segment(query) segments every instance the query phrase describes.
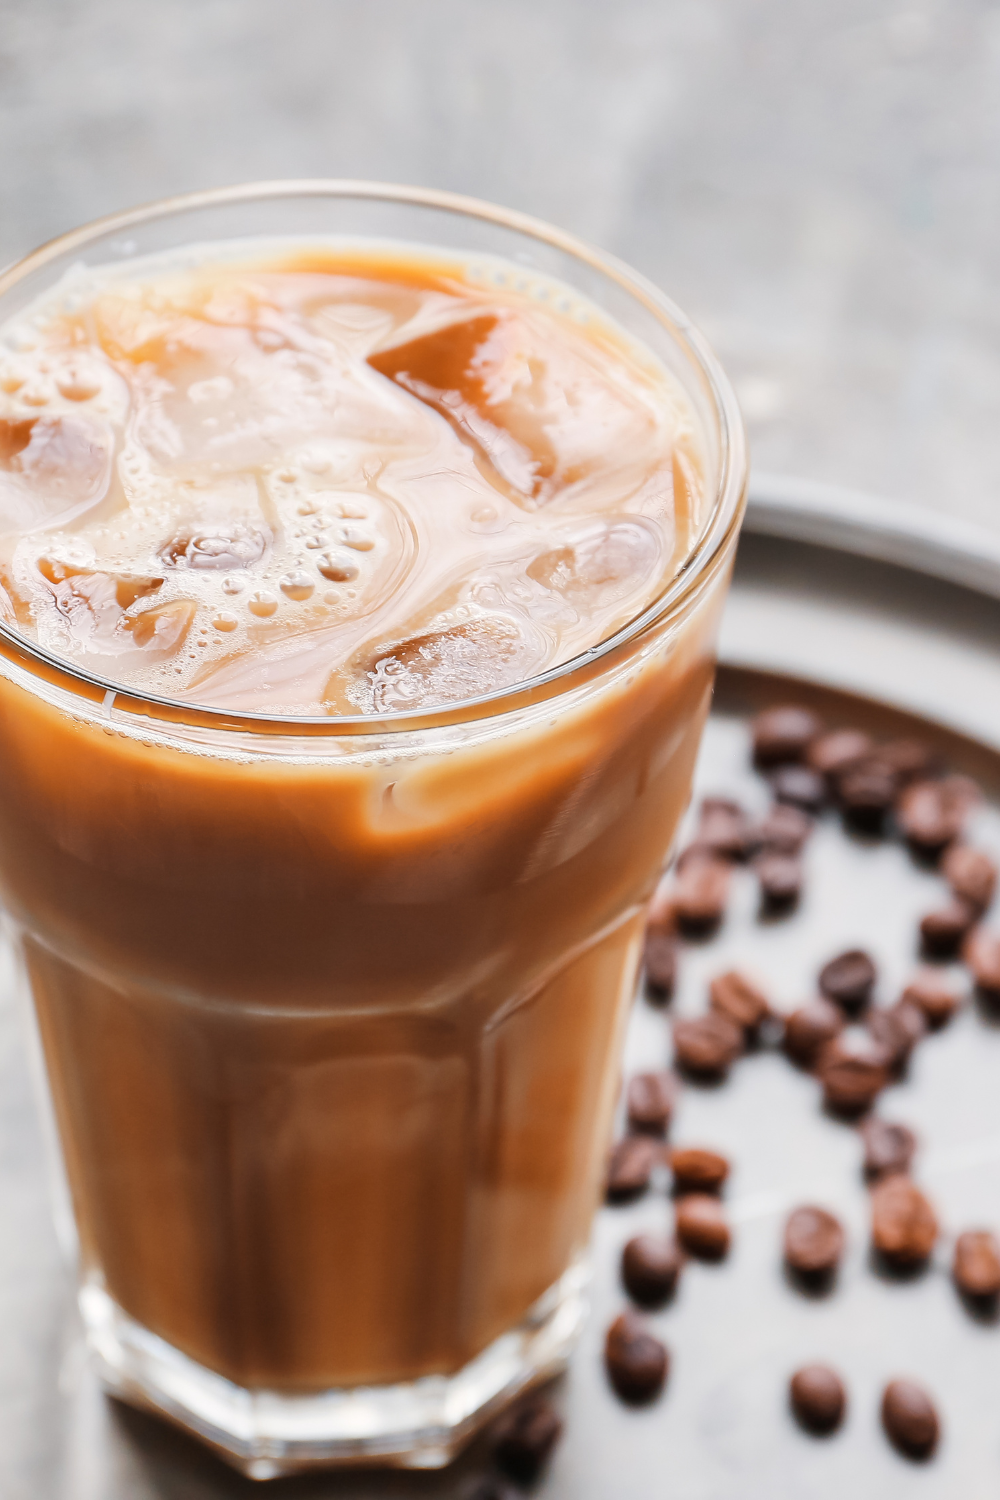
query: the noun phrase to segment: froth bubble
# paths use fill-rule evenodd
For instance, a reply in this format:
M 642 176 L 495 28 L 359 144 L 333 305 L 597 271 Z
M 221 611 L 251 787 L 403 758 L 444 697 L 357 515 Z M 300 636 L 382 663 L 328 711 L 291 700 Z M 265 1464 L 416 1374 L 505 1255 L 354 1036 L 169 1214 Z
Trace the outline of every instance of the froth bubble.
M 339 503 L 338 512 L 341 518 L 361 520 L 367 519 L 368 513 L 367 509 L 356 502 L 347 501 Z
M 260 590 L 253 594 L 248 601 L 248 607 L 251 613 L 259 617 L 268 617 L 274 614 L 277 609 L 279 601 L 274 594 L 266 590 Z
M 23 388 L 21 392 L 21 400 L 26 404 L 33 406 L 43 406 L 48 403 L 50 396 L 49 390 L 43 385 L 36 383 L 31 383 Z
M 243 591 L 245 584 L 245 580 L 238 576 L 227 576 L 222 583 L 222 588 L 223 592 L 229 595 L 236 595 Z
M 326 547 L 328 542 L 328 538 L 322 534 L 306 536 L 304 544 L 307 549 L 316 550 Z
M 301 601 L 310 597 L 314 590 L 314 583 L 308 574 L 303 571 L 295 571 L 284 576 L 280 582 L 281 591 L 290 599 L 296 601 Z
M 353 526 L 345 526 L 338 529 L 338 540 L 354 550 L 363 552 L 372 550 L 375 544 L 372 538 Z
M 227 633 L 232 631 L 238 627 L 239 623 L 239 617 L 234 613 L 227 611 L 217 611 L 212 620 L 212 624 L 215 629 L 221 632 Z
M 332 551 L 323 554 L 318 560 L 318 568 L 323 577 L 335 582 L 345 582 L 357 578 L 359 570 L 357 564 L 349 557 Z
M 66 399 L 74 401 L 88 401 L 100 392 L 100 381 L 93 376 L 75 369 L 71 369 L 57 378 L 56 382 L 59 393 Z

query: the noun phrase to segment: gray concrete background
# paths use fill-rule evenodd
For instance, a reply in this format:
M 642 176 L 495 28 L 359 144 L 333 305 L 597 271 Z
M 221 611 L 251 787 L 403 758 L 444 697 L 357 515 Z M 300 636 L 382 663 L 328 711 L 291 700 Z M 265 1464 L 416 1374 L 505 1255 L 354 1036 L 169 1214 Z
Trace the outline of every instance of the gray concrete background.
M 87 218 L 172 192 L 267 176 L 356 175 L 448 187 L 536 213 L 621 254 L 661 283 L 705 328 L 737 383 L 750 426 L 756 467 L 859 486 L 1000 526 L 1000 3 L 980 0 L 428 0 L 0 0 L 0 262 Z

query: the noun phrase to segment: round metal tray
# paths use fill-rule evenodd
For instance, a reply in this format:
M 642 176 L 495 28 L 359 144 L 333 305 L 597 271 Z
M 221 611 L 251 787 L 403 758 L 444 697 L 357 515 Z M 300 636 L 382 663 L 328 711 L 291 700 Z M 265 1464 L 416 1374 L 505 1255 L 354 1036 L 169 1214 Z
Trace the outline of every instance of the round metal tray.
M 821 1114 L 815 1084 L 772 1052 L 746 1057 L 721 1089 L 685 1087 L 672 1136 L 675 1141 L 716 1145 L 736 1163 L 726 1200 L 735 1231 L 734 1251 L 722 1266 L 688 1265 L 675 1301 L 651 1319 L 673 1354 L 670 1380 L 662 1399 L 643 1411 L 624 1408 L 608 1391 L 600 1359 L 604 1328 L 626 1301 L 617 1281 L 620 1247 L 638 1229 L 668 1224 L 671 1204 L 660 1187 L 632 1206 L 602 1209 L 595 1226 L 593 1312 L 568 1375 L 553 1392 L 566 1413 L 566 1434 L 536 1494 L 554 1500 L 833 1500 L 849 1489 L 862 1500 L 992 1499 L 1000 1489 L 1000 1446 L 995 1417 L 1000 1328 L 971 1318 L 959 1303 L 947 1275 L 949 1233 L 978 1224 L 1000 1225 L 1000 1120 L 996 1104 L 1000 1029 L 969 1004 L 948 1030 L 919 1048 L 907 1080 L 886 1093 L 883 1113 L 912 1124 L 923 1142 L 916 1169 L 947 1227 L 939 1255 L 924 1276 L 886 1281 L 870 1263 L 857 1133 Z M 979 778 L 990 799 L 979 817 L 976 839 L 1000 855 L 1000 541 L 869 497 L 785 480 L 756 481 L 723 630 L 716 702 L 699 765 L 696 793 L 729 792 L 761 807 L 765 788 L 747 769 L 745 715 L 764 703 L 791 696 L 817 704 L 832 722 L 862 722 L 884 735 L 913 730 L 936 739 L 954 766 Z M 0 953 L 0 1317 L 0 1494 L 7 1500 L 207 1500 L 262 1493 L 184 1435 L 103 1398 L 86 1366 L 69 1283 L 51 1225 L 40 1138 L 14 1002 L 9 957 Z M 865 945 L 881 962 L 880 997 L 891 1000 L 913 965 L 915 920 L 941 894 L 940 880 L 913 865 L 898 845 L 849 841 L 831 821 L 820 826 L 808 851 L 810 880 L 801 911 L 785 922 L 758 921 L 751 876 L 741 877 L 720 937 L 685 950 L 674 1014 L 699 1011 L 710 975 L 736 964 L 757 970 L 786 1009 L 811 992 L 820 963 L 846 946 Z M 825 1202 L 841 1215 L 850 1232 L 849 1254 L 833 1293 L 808 1299 L 785 1282 L 779 1257 L 782 1217 L 797 1200 Z M 265 1492 L 276 1499 L 466 1497 L 483 1471 L 482 1444 L 442 1474 L 337 1473 L 274 1481 Z M 877 1427 L 878 1391 L 895 1373 L 912 1373 L 936 1391 L 945 1437 L 933 1462 L 915 1467 L 891 1451 Z M 823 1441 L 799 1433 L 786 1410 L 787 1375 L 800 1363 L 821 1357 L 841 1367 L 852 1404 L 843 1431 Z M 640 997 L 628 1033 L 625 1071 L 665 1065 L 669 1057 L 669 1020 Z

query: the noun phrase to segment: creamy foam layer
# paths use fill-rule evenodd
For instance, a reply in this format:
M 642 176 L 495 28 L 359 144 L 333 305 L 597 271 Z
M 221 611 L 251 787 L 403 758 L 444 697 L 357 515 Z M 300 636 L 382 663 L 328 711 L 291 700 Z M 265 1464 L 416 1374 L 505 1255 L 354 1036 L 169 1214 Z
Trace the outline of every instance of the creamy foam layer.
M 663 591 L 688 556 L 704 516 L 702 449 L 694 413 L 673 377 L 567 289 L 499 262 L 469 263 L 321 246 L 217 258 L 76 274 L 0 333 L 0 572 L 6 621 L 75 665 L 139 690 L 221 707 L 299 714 L 376 714 L 462 699 L 511 685 L 579 654 L 623 626 Z

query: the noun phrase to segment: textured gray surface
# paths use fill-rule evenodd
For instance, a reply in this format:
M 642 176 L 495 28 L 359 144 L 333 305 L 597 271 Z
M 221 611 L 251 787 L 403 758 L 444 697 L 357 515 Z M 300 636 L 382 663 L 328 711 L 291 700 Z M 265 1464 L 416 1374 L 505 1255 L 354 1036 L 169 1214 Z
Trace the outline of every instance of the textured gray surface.
M 660 282 L 705 328 L 737 383 L 747 413 L 757 466 L 854 485 L 1000 525 L 1000 4 L 992 0 L 482 0 L 111 0 L 0 0 L 0 262 L 90 217 L 171 192 L 264 176 L 343 175 L 410 181 L 478 194 L 543 216 L 621 254 Z

